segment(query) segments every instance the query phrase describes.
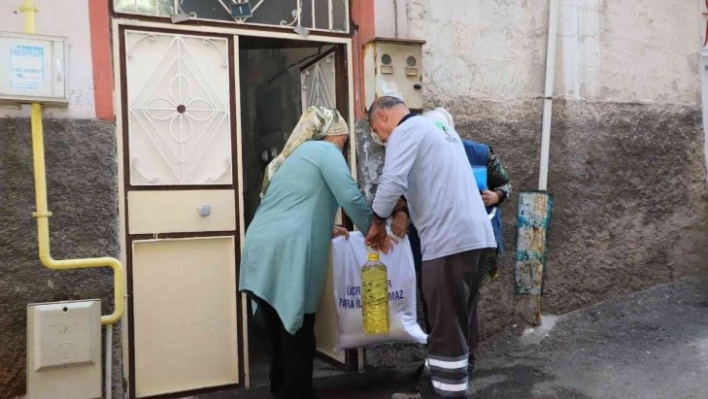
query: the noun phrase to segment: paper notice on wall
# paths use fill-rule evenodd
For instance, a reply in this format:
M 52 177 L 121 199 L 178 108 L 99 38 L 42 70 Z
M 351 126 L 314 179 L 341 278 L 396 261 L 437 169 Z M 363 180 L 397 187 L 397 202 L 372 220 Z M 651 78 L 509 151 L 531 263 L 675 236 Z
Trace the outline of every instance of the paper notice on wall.
M 45 77 L 44 62 L 44 48 L 38 46 L 16 45 L 10 49 L 10 65 L 11 75 L 10 84 L 12 88 L 19 89 L 35 89 L 39 88 L 43 85 Z

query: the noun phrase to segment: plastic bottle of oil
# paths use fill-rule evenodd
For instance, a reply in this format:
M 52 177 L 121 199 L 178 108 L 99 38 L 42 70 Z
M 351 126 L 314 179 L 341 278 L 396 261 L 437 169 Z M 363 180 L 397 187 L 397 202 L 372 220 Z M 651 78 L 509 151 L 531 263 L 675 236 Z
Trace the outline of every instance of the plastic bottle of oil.
M 389 303 L 387 269 L 385 265 L 379 261 L 379 252 L 369 252 L 367 263 L 361 268 L 362 290 L 362 307 L 364 331 L 368 335 L 381 334 L 388 334 L 390 329 L 389 310 Z

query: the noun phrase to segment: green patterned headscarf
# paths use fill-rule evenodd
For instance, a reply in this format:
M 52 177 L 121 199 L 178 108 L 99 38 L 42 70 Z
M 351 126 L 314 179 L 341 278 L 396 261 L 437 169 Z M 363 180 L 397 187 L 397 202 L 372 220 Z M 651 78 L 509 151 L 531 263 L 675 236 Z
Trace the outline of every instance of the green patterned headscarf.
M 269 163 L 265 170 L 263 186 L 260 196 L 263 198 L 274 175 L 286 159 L 301 145 L 307 141 L 312 140 L 319 140 L 327 136 L 345 135 L 350 133 L 346 123 L 341 115 L 337 110 L 328 108 L 311 106 L 305 112 L 292 132 L 280 154 Z

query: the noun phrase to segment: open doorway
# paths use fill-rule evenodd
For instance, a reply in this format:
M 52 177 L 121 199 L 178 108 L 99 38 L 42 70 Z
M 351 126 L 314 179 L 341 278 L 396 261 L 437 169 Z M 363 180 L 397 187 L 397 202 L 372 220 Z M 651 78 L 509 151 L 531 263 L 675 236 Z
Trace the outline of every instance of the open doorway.
M 343 71 L 344 62 L 340 45 L 318 42 L 240 36 L 239 41 L 239 58 L 241 110 L 244 218 L 246 229 L 252 220 L 260 202 L 260 196 L 265 168 L 270 161 L 279 154 L 305 108 L 311 105 L 317 105 L 338 108 L 346 119 L 346 75 Z M 248 320 L 249 340 L 248 350 L 251 386 L 269 385 L 269 348 L 261 317 L 256 309 L 255 315 L 249 302 Z M 345 368 L 336 362 L 319 356 L 315 361 L 314 378 L 343 373 Z
M 310 62 L 325 54 L 331 54 L 336 46 L 330 43 L 309 42 L 279 39 L 248 37 L 241 37 L 239 43 L 242 133 L 244 184 L 244 209 L 246 226 L 250 223 L 260 202 L 259 194 L 261 189 L 265 167 L 280 151 L 303 111 L 301 71 Z

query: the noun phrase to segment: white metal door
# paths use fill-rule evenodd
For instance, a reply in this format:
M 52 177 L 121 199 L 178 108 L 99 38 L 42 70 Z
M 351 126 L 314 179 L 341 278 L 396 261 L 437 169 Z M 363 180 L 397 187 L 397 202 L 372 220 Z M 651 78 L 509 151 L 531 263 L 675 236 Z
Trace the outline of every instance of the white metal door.
M 127 122 L 123 135 L 127 148 L 123 168 L 125 175 L 127 241 L 131 282 L 129 287 L 131 310 L 133 387 L 132 394 L 136 397 L 160 395 L 239 383 L 236 277 L 236 254 L 238 250 L 236 189 L 234 182 L 234 150 L 231 91 L 233 75 L 230 57 L 231 39 L 227 37 L 142 31 L 126 29 L 123 33 L 124 75 L 123 111 Z
M 126 44 L 129 127 L 130 185 L 203 185 L 232 183 L 230 109 L 228 41 L 224 38 L 126 31 Z

